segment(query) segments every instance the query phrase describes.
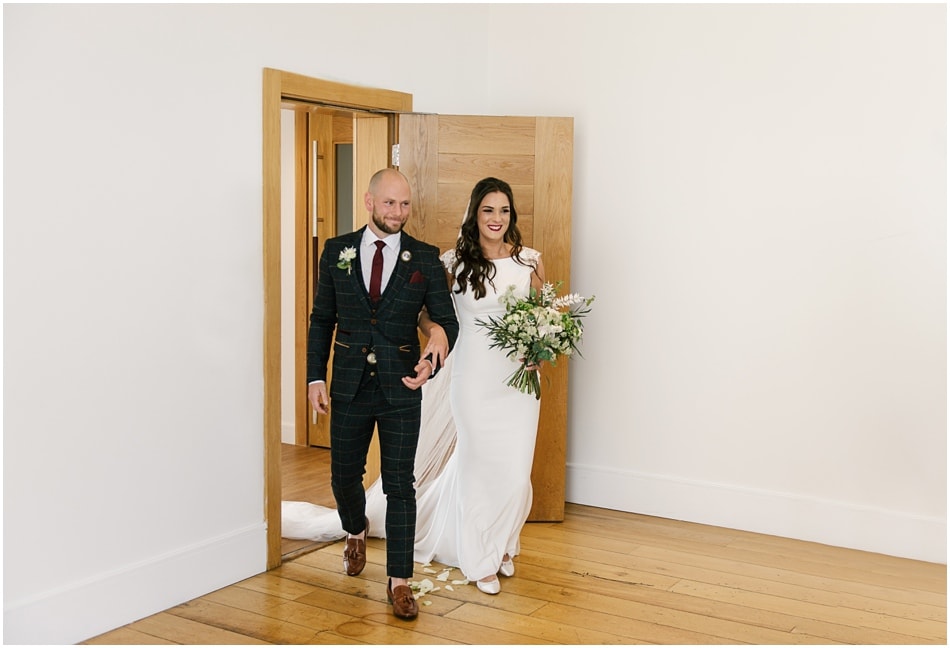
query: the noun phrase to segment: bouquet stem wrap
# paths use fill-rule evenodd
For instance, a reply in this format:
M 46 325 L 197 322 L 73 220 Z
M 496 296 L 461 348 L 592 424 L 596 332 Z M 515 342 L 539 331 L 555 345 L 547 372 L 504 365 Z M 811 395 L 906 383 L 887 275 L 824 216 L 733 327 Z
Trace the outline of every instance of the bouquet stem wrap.
M 508 380 L 506 384 L 517 389 L 523 393 L 534 394 L 536 399 L 540 399 L 540 393 L 541 389 L 540 380 L 540 371 L 537 369 L 528 369 L 528 361 L 525 360 L 512 375 Z

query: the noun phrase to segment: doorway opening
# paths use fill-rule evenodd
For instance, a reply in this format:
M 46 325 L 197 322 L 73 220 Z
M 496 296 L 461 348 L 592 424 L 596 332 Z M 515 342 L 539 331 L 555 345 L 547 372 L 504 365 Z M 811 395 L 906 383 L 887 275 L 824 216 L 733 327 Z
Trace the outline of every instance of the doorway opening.
M 459 217 L 473 183 L 490 174 L 508 180 L 519 202 L 519 224 L 526 243 L 544 252 L 546 272 L 569 292 L 573 161 L 573 118 L 554 117 L 412 114 L 412 95 L 327 82 L 275 70 L 264 70 L 264 356 L 265 516 L 267 523 L 267 568 L 281 564 L 281 252 L 280 247 L 281 107 L 305 106 L 295 117 L 294 137 L 304 145 L 294 144 L 294 168 L 306 168 L 307 157 L 312 155 L 318 172 L 311 184 L 306 174 L 294 182 L 293 259 L 310 259 L 295 264 L 295 293 L 283 301 L 294 301 L 294 371 L 297 402 L 293 409 L 299 421 L 293 436 L 300 445 L 310 443 L 305 367 L 306 336 L 308 325 L 314 260 L 319 258 L 320 246 L 334 226 L 334 218 L 310 218 L 307 210 L 333 194 L 333 185 L 320 172 L 320 160 L 335 157 L 335 150 L 319 143 L 332 142 L 332 120 L 325 117 L 340 113 L 349 115 L 353 142 L 353 213 L 364 217 L 360 193 L 376 170 L 396 165 L 409 181 L 413 194 L 412 224 L 406 233 L 444 249 L 455 244 Z M 563 519 L 566 469 L 568 363 L 560 362 L 545 373 L 545 391 L 531 478 L 535 493 L 528 521 L 558 521 Z M 363 485 L 376 479 L 372 446 Z M 390 145 L 399 141 L 399 163 L 390 164 Z M 318 142 L 314 153 L 310 135 Z M 315 215 L 332 213 L 318 208 Z
M 391 128 L 389 114 L 412 111 L 412 96 L 404 93 L 325 81 L 267 68 L 263 72 L 263 165 L 264 385 L 264 513 L 267 526 L 267 569 L 273 569 L 281 564 L 282 364 L 283 302 L 288 300 L 282 294 L 282 262 L 289 263 L 282 252 L 282 173 L 282 109 L 294 110 L 295 171 L 293 219 L 294 281 L 294 357 L 299 358 L 306 345 L 306 324 L 311 296 L 307 294 L 322 241 L 336 228 L 336 219 L 321 217 L 332 213 L 329 206 L 320 211 L 318 201 L 332 206 L 335 189 L 330 183 L 332 173 L 320 174 L 320 157 L 326 160 L 335 156 L 331 145 L 334 116 L 350 120 L 353 143 L 353 187 L 366 186 L 370 174 L 382 166 L 387 166 Z M 302 403 L 295 403 L 295 442 L 302 437 L 309 444 L 308 406 L 304 394 Z M 305 366 L 297 360 L 293 371 L 298 399 L 305 381 Z M 304 175 L 313 165 L 301 159 L 300 151 L 307 151 L 316 165 L 317 174 Z M 317 142 L 317 146 L 299 147 L 300 138 Z M 325 163 L 327 172 L 333 166 Z

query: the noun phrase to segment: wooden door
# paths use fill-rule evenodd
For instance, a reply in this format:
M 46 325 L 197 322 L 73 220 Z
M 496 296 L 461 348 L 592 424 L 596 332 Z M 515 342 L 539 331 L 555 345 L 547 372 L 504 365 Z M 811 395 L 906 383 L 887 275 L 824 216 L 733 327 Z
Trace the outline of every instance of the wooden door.
M 329 447 L 329 426 L 325 417 L 320 417 L 309 403 L 306 376 L 306 352 L 309 321 L 317 279 L 318 261 L 326 240 L 336 235 L 335 204 L 335 159 L 333 114 L 331 110 L 319 108 L 306 113 L 299 113 L 297 133 L 298 145 L 297 163 L 303 177 L 297 184 L 297 210 L 303 214 L 297 217 L 297 238 L 298 248 L 296 262 L 297 281 L 296 316 L 297 346 L 296 362 L 297 380 L 297 415 L 296 444 Z
M 317 284 L 317 270 L 324 243 L 329 238 L 346 233 L 337 229 L 335 202 L 348 200 L 352 206 L 353 221 L 345 231 L 355 231 L 368 223 L 363 196 L 375 170 L 389 165 L 389 117 L 358 111 L 327 111 L 319 109 L 314 112 L 310 126 L 311 140 L 308 145 L 317 152 L 312 159 L 316 182 L 308 204 L 314 211 L 308 221 L 313 223 L 310 233 L 312 243 L 306 251 L 306 312 L 298 315 L 298 325 L 303 329 L 297 360 L 303 376 L 299 382 L 306 391 L 306 338 L 309 328 L 309 317 Z M 354 149 L 352 175 L 353 194 L 346 196 L 336 196 L 334 190 L 334 145 L 338 142 L 352 142 Z M 306 398 L 305 390 L 300 410 L 306 412 L 307 445 L 330 448 L 329 415 L 319 415 Z M 368 487 L 379 475 L 379 451 L 378 440 L 374 435 L 367 461 L 367 470 L 364 476 L 364 486 Z M 327 372 L 328 383 L 332 378 L 332 365 L 333 353 L 331 348 Z M 349 134 L 339 131 L 344 120 L 349 122 Z
M 330 448 L 329 415 L 319 415 L 306 398 L 306 348 L 310 314 L 317 283 L 317 269 L 326 239 L 361 228 L 367 221 L 363 198 L 370 179 L 375 170 L 389 165 L 388 117 L 365 112 L 320 108 L 310 112 L 306 133 L 297 135 L 306 139 L 303 149 L 312 154 L 300 156 L 299 164 L 305 165 L 304 182 L 298 181 L 298 193 L 303 186 L 303 199 L 298 195 L 298 205 L 303 203 L 307 216 L 296 220 L 303 233 L 298 232 L 298 239 L 310 242 L 300 250 L 297 263 L 301 273 L 296 285 L 303 292 L 296 300 L 301 309 L 297 315 L 298 337 L 298 383 L 302 388 L 301 404 L 298 408 L 298 430 L 307 430 L 305 439 L 298 434 L 297 444 Z M 352 177 L 353 194 L 337 197 L 335 190 L 335 144 L 346 142 L 354 145 Z M 354 221 L 343 231 L 338 231 L 335 206 L 338 201 L 350 201 Z M 372 481 L 371 476 L 378 473 L 378 446 L 374 439 L 369 459 L 371 468 L 364 480 L 367 485 Z M 332 348 L 327 375 L 330 381 L 332 373 Z
M 405 229 L 412 235 L 444 250 L 454 247 L 460 225 L 472 188 L 476 182 L 491 175 L 511 184 L 525 245 L 542 251 L 547 281 L 564 281 L 562 290 L 570 291 L 571 223 L 573 158 L 573 118 L 509 117 L 402 114 L 398 115 L 399 169 L 408 177 L 412 191 L 412 215 Z M 543 374 L 541 411 L 532 477 L 534 498 L 529 521 L 562 521 L 564 516 L 567 420 L 568 361 L 563 358 L 556 367 L 546 367 Z

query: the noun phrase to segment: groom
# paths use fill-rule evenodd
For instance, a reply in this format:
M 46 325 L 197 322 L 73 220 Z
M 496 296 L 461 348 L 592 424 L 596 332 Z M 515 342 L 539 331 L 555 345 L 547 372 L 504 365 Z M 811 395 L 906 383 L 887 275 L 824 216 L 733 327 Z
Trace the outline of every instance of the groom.
M 437 248 L 412 238 L 402 230 L 410 215 L 410 188 L 407 179 L 396 169 L 383 169 L 373 175 L 363 201 L 370 216 L 368 225 L 353 233 L 327 240 L 319 263 L 318 284 L 311 315 L 308 344 L 308 398 L 318 413 L 328 414 L 332 396 L 333 412 L 330 421 L 331 453 L 331 483 L 341 521 L 347 536 L 343 562 L 347 575 L 359 575 L 365 564 L 367 523 L 362 479 L 374 426 L 378 429 L 383 490 L 387 498 L 386 520 L 388 593 L 396 617 L 410 619 L 417 617 L 418 608 L 407 581 L 412 577 L 416 511 L 413 469 L 421 416 L 421 386 L 437 372 L 438 359 L 421 358 L 417 325 L 422 308 L 445 330 L 450 347 L 458 336 L 458 323 Z M 331 346 L 333 350 L 333 378 L 328 398 L 326 379 Z

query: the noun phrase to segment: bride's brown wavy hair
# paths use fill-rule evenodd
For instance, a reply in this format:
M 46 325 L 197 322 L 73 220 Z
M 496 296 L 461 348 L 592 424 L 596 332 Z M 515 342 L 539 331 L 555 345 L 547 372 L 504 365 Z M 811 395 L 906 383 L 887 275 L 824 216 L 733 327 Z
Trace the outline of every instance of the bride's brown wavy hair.
M 521 233 L 517 226 L 517 214 L 512 190 L 508 183 L 492 176 L 481 180 L 475 185 L 472 191 L 467 211 L 455 249 L 456 257 L 452 272 L 458 283 L 457 293 L 465 293 L 469 285 L 473 290 L 476 300 L 486 296 L 486 282 L 490 284 L 497 271 L 493 262 L 485 257 L 481 247 L 477 216 L 482 200 L 490 193 L 501 192 L 508 197 L 510 208 L 510 218 L 509 225 L 503 240 L 512 246 L 511 257 L 517 262 L 525 266 L 519 255 L 523 247 Z

